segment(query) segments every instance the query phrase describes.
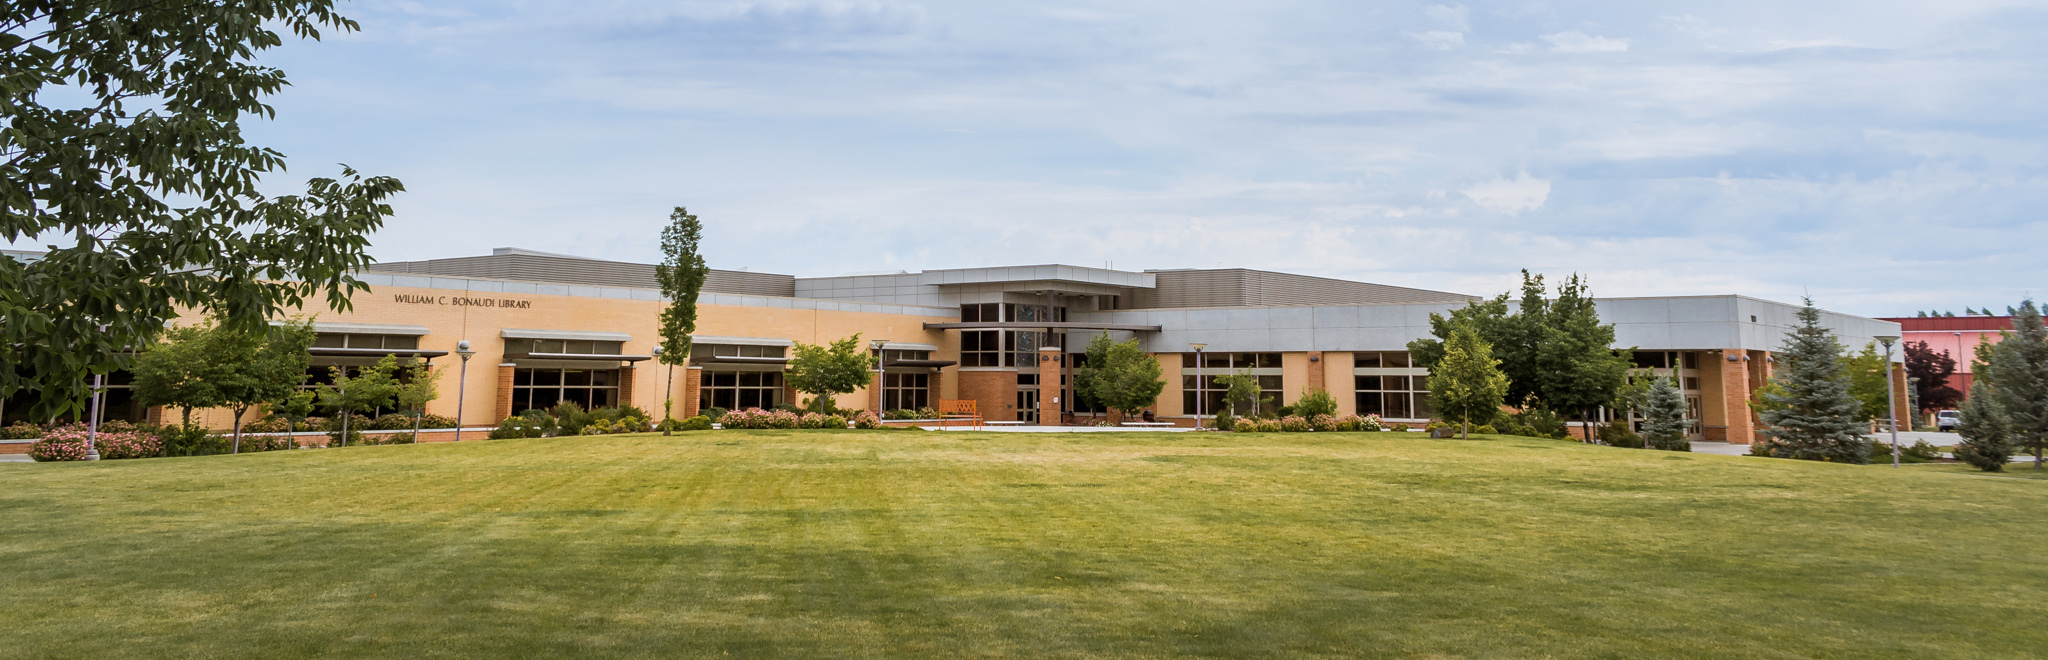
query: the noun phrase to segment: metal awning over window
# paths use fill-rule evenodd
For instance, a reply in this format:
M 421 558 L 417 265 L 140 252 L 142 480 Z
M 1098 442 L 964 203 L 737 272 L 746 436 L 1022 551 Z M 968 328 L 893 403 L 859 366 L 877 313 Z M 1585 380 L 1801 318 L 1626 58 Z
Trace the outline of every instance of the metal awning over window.
M 578 361 L 636 362 L 652 359 L 652 356 L 638 355 L 573 353 L 541 353 L 527 352 L 505 354 L 504 358 L 508 360 L 555 360 Z
M 316 347 L 308 348 L 308 355 L 326 357 L 365 357 L 380 358 L 386 355 L 395 355 L 401 357 L 416 357 L 429 359 L 448 355 L 448 351 L 408 349 Z
M 957 365 L 957 361 L 924 359 L 924 360 L 900 359 L 886 362 L 883 366 L 887 367 L 938 368 Z
M 694 356 L 689 360 L 692 365 L 727 364 L 754 364 L 777 365 L 786 364 L 790 359 L 786 357 L 760 357 L 738 356 Z
M 923 328 L 927 330 L 937 330 L 956 329 L 965 330 L 988 329 L 1045 330 L 1102 330 L 1144 332 L 1161 332 L 1161 326 L 1149 325 L 1077 322 L 1024 321 L 1014 322 L 958 322 L 924 323 Z

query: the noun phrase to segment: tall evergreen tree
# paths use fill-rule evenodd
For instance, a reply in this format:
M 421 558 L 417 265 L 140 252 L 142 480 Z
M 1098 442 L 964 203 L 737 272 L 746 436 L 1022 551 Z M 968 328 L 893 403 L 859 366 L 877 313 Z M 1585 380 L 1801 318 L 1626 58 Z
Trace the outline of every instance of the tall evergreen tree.
M 1972 385 L 1972 395 L 1965 400 L 1960 411 L 1961 416 L 1956 431 L 1964 440 L 1954 448 L 1953 454 L 1956 458 L 1987 472 L 2002 472 L 2015 452 L 2011 436 L 2009 423 L 1989 383 L 1980 381 Z
M 1867 463 L 1870 441 L 1863 433 L 1867 430 L 1857 418 L 1863 405 L 1849 394 L 1850 378 L 1840 356 L 1843 348 L 1831 332 L 1820 325 L 1820 312 L 1808 298 L 1797 314 L 1801 324 L 1789 334 L 1777 357 L 1779 369 L 1774 379 L 1784 390 L 1765 397 L 1780 407 L 1760 414 L 1768 428 L 1762 432 L 1779 443 L 1772 455 L 1788 458 L 1862 464 Z
M 1469 436 L 1470 422 L 1475 419 L 1489 420 L 1498 414 L 1509 386 L 1509 377 L 1499 369 L 1500 361 L 1493 358 L 1491 348 L 1479 335 L 1471 322 L 1453 325 L 1443 347 L 1443 356 L 1431 370 L 1429 381 L 1432 400 L 1437 410 L 1446 420 L 1458 422 L 1461 426 L 1460 438 Z
M 698 218 L 679 205 L 672 210 L 670 225 L 663 230 L 661 242 L 665 260 L 656 269 L 658 284 L 669 303 L 660 313 L 660 333 L 662 351 L 659 362 L 670 367 L 671 380 L 664 388 L 663 435 L 669 435 L 672 430 L 668 421 L 673 418 L 672 381 L 673 367 L 684 364 L 693 349 L 692 336 L 696 330 L 697 303 L 709 271 L 700 249 L 702 226 Z
M 2009 424 L 2010 434 L 2015 446 L 2035 456 L 2035 469 L 2043 469 L 2043 451 L 2048 448 L 2048 331 L 2034 302 L 2030 298 L 2022 303 L 2013 319 L 2011 333 L 1991 349 L 1988 367 L 1992 389 Z
M 1681 390 L 1674 385 L 1671 378 L 1653 377 L 1644 398 L 1643 411 L 1644 416 L 1645 448 L 1689 452 L 1691 448 L 1686 436 L 1686 404 Z

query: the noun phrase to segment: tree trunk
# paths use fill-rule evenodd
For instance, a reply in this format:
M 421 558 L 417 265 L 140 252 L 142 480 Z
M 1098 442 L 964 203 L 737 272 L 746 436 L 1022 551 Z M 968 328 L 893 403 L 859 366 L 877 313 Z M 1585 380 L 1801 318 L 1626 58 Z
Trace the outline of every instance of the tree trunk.
M 192 412 L 192 407 L 187 406 L 183 408 L 182 417 L 183 421 L 182 426 L 188 427 L 192 424 L 190 420 Z
M 418 434 L 420 431 L 424 413 L 424 406 L 416 411 L 413 442 L 415 444 L 419 443 Z
M 247 406 L 243 406 L 234 408 L 233 442 L 231 452 L 231 454 L 239 454 L 239 443 L 242 431 L 242 419 L 247 409 Z
M 1469 420 L 1463 420 L 1461 423 L 1461 433 L 1460 440 L 1469 440 Z
M 347 447 L 346 443 L 348 438 L 349 427 L 352 415 L 352 411 L 346 410 L 341 411 L 343 422 L 341 426 L 340 439 L 340 443 L 342 447 Z

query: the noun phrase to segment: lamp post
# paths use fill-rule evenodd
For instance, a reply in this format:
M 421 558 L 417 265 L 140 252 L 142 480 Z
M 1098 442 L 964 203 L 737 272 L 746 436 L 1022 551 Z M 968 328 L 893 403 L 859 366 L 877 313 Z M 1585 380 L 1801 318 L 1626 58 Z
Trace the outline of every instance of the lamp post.
M 1206 347 L 1206 343 L 1189 343 L 1196 356 L 1197 397 L 1196 406 L 1196 429 L 1200 431 L 1203 427 L 1202 417 L 1205 403 L 1206 393 L 1202 370 L 1203 366 L 1202 352 Z
M 458 408 L 456 418 L 456 428 L 454 441 L 459 442 L 463 424 L 463 409 L 466 396 L 466 370 L 468 362 L 475 353 L 466 339 L 458 342 L 457 353 L 461 359 L 458 387 Z
M 1892 365 L 1891 357 L 1893 344 L 1899 340 L 1899 336 L 1878 336 L 1873 337 L 1885 346 L 1885 368 L 1888 421 L 1890 429 L 1893 463 L 1894 468 L 1899 468 L 1900 458 L 1900 451 L 1898 439 L 1896 404 L 1893 392 Z
M 883 348 L 889 340 L 881 339 L 875 339 L 870 342 L 871 349 L 875 351 L 875 370 L 876 376 L 874 397 L 875 417 L 880 420 L 884 405 L 885 387 L 885 374 L 883 360 Z

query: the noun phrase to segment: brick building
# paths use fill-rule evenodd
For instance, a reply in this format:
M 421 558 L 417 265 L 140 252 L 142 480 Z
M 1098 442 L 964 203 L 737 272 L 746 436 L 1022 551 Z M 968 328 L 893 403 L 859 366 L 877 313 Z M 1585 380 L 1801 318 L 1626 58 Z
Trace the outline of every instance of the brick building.
M 1466 305 L 1474 296 L 1245 269 L 1126 271 L 1058 265 L 937 270 L 813 278 L 714 270 L 700 299 L 697 343 L 688 365 L 671 369 L 652 360 L 662 302 L 651 266 L 502 248 L 487 256 L 378 264 L 360 275 L 373 289 L 353 297 L 353 311 L 335 314 L 316 304 L 315 372 L 395 354 L 429 359 L 433 368 L 450 372 L 429 412 L 484 426 L 525 409 L 567 400 L 591 407 L 631 403 L 658 414 L 664 400 L 673 396 L 678 417 L 715 405 L 727 409 L 799 402 L 780 377 L 793 343 L 821 344 L 857 333 L 878 345 L 885 369 L 873 386 L 835 399 L 843 409 L 919 408 L 946 399 L 973 399 L 988 419 L 1038 424 L 1074 423 L 1092 412 L 1072 409 L 1071 375 L 1080 351 L 1097 334 L 1136 339 L 1161 362 L 1168 387 L 1149 412 L 1158 420 L 1189 426 L 1221 404 L 1221 392 L 1196 380 L 1247 369 L 1276 401 L 1288 404 L 1316 387 L 1333 393 L 1343 411 L 1414 422 L 1430 418 L 1426 372 L 1410 364 L 1405 344 L 1428 335 L 1428 316 Z M 1795 321 L 1796 306 L 1733 295 L 1598 299 L 1600 317 L 1617 327 L 1617 347 L 1635 347 L 1639 366 L 1680 373 L 1698 439 L 1747 443 L 1756 436 L 1748 398 L 1769 377 L 1774 351 Z M 1901 331 L 1895 322 L 1825 312 L 1823 321 L 1849 345 Z M 455 349 L 463 339 L 476 351 L 460 384 Z M 110 416 L 145 415 L 124 404 L 118 377 Z M 463 410 L 456 411 L 457 388 L 466 386 Z M 215 413 L 207 421 L 225 426 L 225 416 Z

